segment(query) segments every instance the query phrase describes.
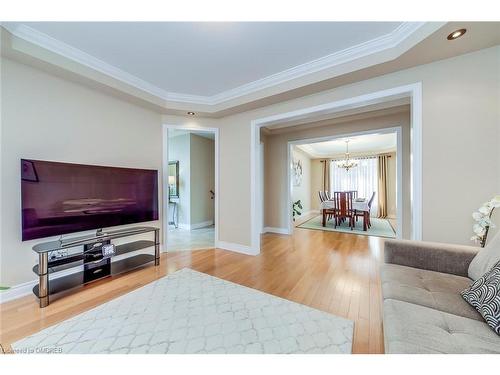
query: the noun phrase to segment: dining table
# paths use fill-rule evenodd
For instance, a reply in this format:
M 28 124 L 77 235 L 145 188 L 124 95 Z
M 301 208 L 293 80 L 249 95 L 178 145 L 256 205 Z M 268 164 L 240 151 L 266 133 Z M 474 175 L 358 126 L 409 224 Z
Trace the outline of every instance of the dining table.
M 368 227 L 367 224 L 368 222 L 367 217 L 370 213 L 369 200 L 365 198 L 356 198 L 358 199 L 353 199 L 352 204 L 352 210 L 356 212 L 361 212 L 363 215 L 363 231 L 367 231 Z M 325 227 L 326 225 L 326 211 L 331 210 L 335 208 L 335 204 L 334 200 L 326 200 L 320 203 L 320 209 L 323 215 L 322 226 Z

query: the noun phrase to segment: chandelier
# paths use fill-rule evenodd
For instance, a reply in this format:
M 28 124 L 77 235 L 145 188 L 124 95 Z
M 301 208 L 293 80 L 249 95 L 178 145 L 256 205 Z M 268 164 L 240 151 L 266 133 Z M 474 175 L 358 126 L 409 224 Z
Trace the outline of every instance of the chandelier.
M 357 161 L 353 160 L 350 159 L 349 148 L 348 149 L 349 141 L 350 140 L 346 140 L 346 147 L 345 160 L 339 161 L 337 162 L 337 166 L 346 170 L 347 172 L 358 165 Z

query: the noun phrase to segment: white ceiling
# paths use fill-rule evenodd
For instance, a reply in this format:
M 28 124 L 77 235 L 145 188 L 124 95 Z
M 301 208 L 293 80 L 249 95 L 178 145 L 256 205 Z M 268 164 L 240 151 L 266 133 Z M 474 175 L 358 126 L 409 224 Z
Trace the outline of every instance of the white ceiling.
M 96 59 L 100 62 L 111 66 L 170 93 L 199 96 L 213 96 L 311 62 L 340 52 L 347 53 L 354 47 L 373 47 L 372 42 L 397 42 L 387 37 L 407 37 L 422 25 L 418 23 L 383 22 L 225 22 L 29 22 L 25 23 L 3 23 L 7 28 L 45 46 L 56 46 L 61 51 L 76 53 L 74 49 L 89 56 L 80 56 L 82 60 Z
M 352 155 L 359 154 L 365 154 L 396 151 L 397 141 L 396 133 L 390 133 L 386 134 L 373 134 L 357 136 L 346 138 L 339 138 L 328 141 L 297 145 L 297 147 L 313 158 L 320 158 L 335 157 L 343 155 L 346 150 L 346 140 L 349 139 L 349 151 Z

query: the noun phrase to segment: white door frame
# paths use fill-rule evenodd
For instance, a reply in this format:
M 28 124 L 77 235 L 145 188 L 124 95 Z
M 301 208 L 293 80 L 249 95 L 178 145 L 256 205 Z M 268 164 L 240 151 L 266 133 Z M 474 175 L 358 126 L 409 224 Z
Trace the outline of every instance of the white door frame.
M 257 191 L 260 184 L 260 173 L 256 173 L 259 167 L 258 158 L 258 147 L 260 143 L 260 128 L 276 124 L 285 124 L 294 120 L 306 120 L 321 115 L 334 113 L 406 97 L 410 97 L 411 111 L 410 138 L 411 148 L 411 211 L 412 223 L 411 238 L 415 240 L 422 240 L 422 86 L 421 82 L 392 88 L 310 107 L 257 119 L 251 120 L 251 174 L 250 178 L 251 208 L 251 246 L 255 254 L 260 254 L 260 230 L 259 226 L 261 205 L 258 200 L 259 195 Z
M 214 247 L 217 247 L 219 242 L 219 160 L 219 128 L 196 127 L 181 125 L 167 124 L 163 124 L 162 133 L 162 143 L 163 147 L 162 164 L 162 220 L 163 242 L 162 252 L 167 251 L 168 221 L 169 216 L 168 193 L 169 189 L 168 184 L 168 179 L 164 177 L 168 175 L 168 164 L 169 160 L 168 155 L 168 130 L 171 129 L 210 133 L 214 133 L 215 137 L 215 175 L 214 222 Z
M 287 145 L 287 204 L 287 208 L 292 206 L 292 192 L 293 188 L 291 168 L 293 146 L 304 144 L 308 144 L 329 141 L 341 138 L 350 138 L 363 135 L 378 134 L 396 134 L 397 143 L 396 150 L 396 158 L 397 162 L 396 177 L 397 185 L 396 190 L 397 194 L 396 203 L 397 215 L 396 238 L 402 238 L 402 231 L 404 218 L 402 208 L 402 142 L 402 126 L 395 126 L 384 128 L 376 129 L 340 134 L 332 136 L 327 136 L 305 139 L 289 141 Z M 293 234 L 293 215 L 291 210 L 287 210 L 288 221 L 287 232 L 286 234 Z

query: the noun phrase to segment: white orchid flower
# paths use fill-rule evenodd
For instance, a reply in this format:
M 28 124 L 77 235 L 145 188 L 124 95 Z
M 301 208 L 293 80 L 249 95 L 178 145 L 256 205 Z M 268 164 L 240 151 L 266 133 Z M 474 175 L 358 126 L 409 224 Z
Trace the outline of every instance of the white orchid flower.
M 490 202 L 491 207 L 496 208 L 500 207 L 500 195 L 498 195 L 494 197 Z
M 475 235 L 471 237 L 470 240 L 473 241 L 477 242 L 481 241 L 481 238 L 479 236 Z
M 500 207 L 500 195 L 496 195 L 489 201 L 485 203 L 476 211 L 472 213 L 472 217 L 476 223 L 473 226 L 473 230 L 474 234 L 471 238 L 472 241 L 480 242 L 483 247 L 485 242 L 488 228 L 494 228 L 495 226 L 492 221 L 490 217 L 494 209 Z
M 489 215 L 489 214 L 491 210 L 491 208 L 486 205 L 484 205 L 480 207 L 478 211 L 480 211 L 478 212 L 484 215 Z
M 479 222 L 482 226 L 486 226 L 492 224 L 491 220 L 489 216 L 483 216 Z
M 484 229 L 481 225 L 478 224 L 475 224 L 473 227 L 473 231 L 476 235 L 480 236 L 484 235 L 485 231 L 485 227 Z
M 479 221 L 485 216 L 479 212 L 478 213 L 477 211 L 472 213 L 472 216 L 475 221 Z
M 495 226 L 491 221 L 485 220 L 478 223 L 478 225 L 482 227 L 485 231 L 488 227 L 491 228 L 495 228 Z

